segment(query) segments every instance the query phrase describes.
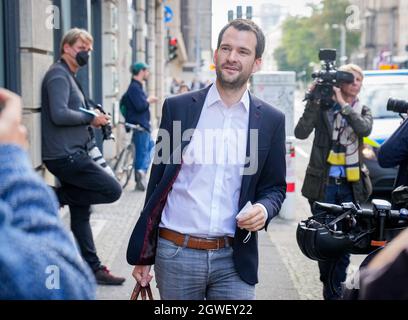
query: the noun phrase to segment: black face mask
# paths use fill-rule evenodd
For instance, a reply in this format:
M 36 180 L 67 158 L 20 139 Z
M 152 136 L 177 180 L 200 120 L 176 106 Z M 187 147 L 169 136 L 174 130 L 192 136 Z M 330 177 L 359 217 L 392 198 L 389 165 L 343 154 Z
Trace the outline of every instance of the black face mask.
M 89 57 L 89 52 L 87 51 L 81 51 L 79 52 L 78 52 L 75 59 L 76 59 L 76 61 L 80 67 L 84 66 L 88 63 Z

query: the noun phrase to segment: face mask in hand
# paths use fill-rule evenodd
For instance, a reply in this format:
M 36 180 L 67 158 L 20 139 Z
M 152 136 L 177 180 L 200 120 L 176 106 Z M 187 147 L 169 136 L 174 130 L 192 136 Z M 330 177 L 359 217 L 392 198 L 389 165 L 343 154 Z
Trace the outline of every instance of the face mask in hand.
M 77 53 L 75 58 L 76 60 L 76 61 L 80 67 L 84 66 L 88 63 L 89 57 L 89 52 L 87 51 L 81 51 Z

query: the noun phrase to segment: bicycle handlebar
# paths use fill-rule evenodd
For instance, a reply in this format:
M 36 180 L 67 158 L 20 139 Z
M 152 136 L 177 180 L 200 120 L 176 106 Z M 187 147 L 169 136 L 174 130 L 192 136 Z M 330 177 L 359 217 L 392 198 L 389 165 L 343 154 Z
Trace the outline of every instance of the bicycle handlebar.
M 145 130 L 141 125 L 137 124 L 133 124 L 126 122 L 121 122 L 120 120 L 119 124 L 124 125 L 124 126 L 134 130 L 143 131 Z

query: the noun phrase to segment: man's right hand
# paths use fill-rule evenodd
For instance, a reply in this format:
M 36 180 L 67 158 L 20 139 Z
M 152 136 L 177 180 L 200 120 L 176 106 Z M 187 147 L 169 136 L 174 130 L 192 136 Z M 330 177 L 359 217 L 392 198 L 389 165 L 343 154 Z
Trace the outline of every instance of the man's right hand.
M 314 82 L 308 87 L 307 91 L 309 92 L 313 91 L 316 87 L 316 83 Z
M 22 105 L 21 98 L 15 94 L 9 91 L 4 89 L 0 89 L 0 104 L 4 105 L 4 107 L 0 112 L 0 143 L 9 144 L 16 144 L 24 149 L 28 148 L 27 134 L 27 130 L 22 124 Z
M 149 284 L 153 277 L 150 273 L 151 265 L 136 265 L 132 273 L 133 276 L 139 284 L 143 287 L 147 286 Z
M 147 98 L 147 102 L 150 104 L 156 103 L 158 100 L 158 98 L 154 96 L 150 96 Z
M 93 121 L 92 119 L 91 125 L 96 128 L 101 128 L 99 127 L 104 126 L 108 124 L 110 120 L 110 116 L 107 115 L 102 113 L 97 110 L 94 110 L 98 115 L 94 117 Z

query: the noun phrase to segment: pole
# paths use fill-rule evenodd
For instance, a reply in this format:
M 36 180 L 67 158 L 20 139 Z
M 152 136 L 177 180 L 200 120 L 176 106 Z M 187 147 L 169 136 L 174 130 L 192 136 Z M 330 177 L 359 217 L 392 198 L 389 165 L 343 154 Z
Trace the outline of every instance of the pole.
M 341 36 L 341 41 L 340 46 L 341 44 L 340 51 L 341 54 L 340 59 L 341 65 L 345 64 L 347 60 L 346 51 L 346 30 L 347 32 L 345 25 L 341 24 L 340 26 Z
M 200 59 L 201 61 L 200 52 L 200 40 L 201 26 L 200 9 L 200 5 L 201 1 L 197 1 L 196 4 L 196 16 L 197 20 L 196 37 L 196 58 L 195 75 L 196 81 L 198 81 L 200 65 Z

